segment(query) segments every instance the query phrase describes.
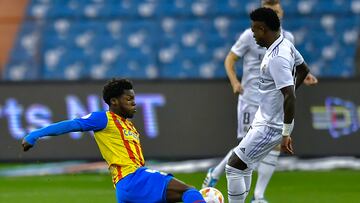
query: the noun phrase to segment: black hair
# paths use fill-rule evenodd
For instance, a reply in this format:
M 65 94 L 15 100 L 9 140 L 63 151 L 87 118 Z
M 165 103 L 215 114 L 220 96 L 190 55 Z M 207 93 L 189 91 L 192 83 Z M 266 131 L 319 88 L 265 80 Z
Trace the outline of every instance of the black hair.
M 124 90 L 128 90 L 133 89 L 133 86 L 131 81 L 127 79 L 119 79 L 113 78 L 106 83 L 103 88 L 103 99 L 109 106 L 110 104 L 110 99 L 116 97 L 121 96 L 124 92 Z
M 262 7 L 255 10 L 250 13 L 250 19 L 253 21 L 257 21 L 264 22 L 265 24 L 270 30 L 275 31 L 279 31 L 280 29 L 280 20 L 276 13 L 272 9 L 263 7 Z

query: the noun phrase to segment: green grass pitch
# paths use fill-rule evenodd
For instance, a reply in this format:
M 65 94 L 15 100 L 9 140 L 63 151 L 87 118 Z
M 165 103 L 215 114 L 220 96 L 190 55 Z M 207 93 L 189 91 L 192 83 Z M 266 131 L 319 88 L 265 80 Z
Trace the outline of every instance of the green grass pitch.
M 0 177 L 0 202 L 3 203 L 94 203 L 115 203 L 115 193 L 112 185 L 110 176 L 102 174 L 77 174 L 75 175 L 63 175 L 51 176 L 29 177 Z M 360 203 L 360 171 L 344 170 L 334 170 L 336 171 L 316 172 L 306 172 L 302 171 L 288 172 L 276 172 L 273 177 L 266 193 L 267 198 L 270 203 L 343 203 Z M 192 173 L 190 174 L 174 174 L 177 178 L 198 188 L 199 188 L 206 173 Z M 226 179 L 223 175 L 217 187 L 226 196 Z M 252 190 L 247 200 L 248 203 L 252 195 Z M 256 173 L 253 179 L 253 186 L 256 180 Z

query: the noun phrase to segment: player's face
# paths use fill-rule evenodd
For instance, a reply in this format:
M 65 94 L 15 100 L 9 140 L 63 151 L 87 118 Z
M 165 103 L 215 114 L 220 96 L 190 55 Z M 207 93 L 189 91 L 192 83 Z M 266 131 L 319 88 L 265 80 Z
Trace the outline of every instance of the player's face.
M 133 118 L 134 114 L 136 113 L 136 109 L 135 96 L 134 90 L 130 89 L 132 90 L 124 90 L 123 94 L 120 96 L 116 98 L 112 98 L 112 107 L 116 113 L 120 115 L 125 118 Z
M 264 4 L 263 7 L 268 8 L 269 8 L 275 11 L 280 20 L 283 18 L 284 12 L 280 4 L 276 4 L 272 5 Z
M 252 21 L 251 25 L 251 29 L 253 33 L 253 37 L 254 37 L 257 44 L 262 47 L 265 47 L 266 43 L 265 45 L 264 35 L 265 37 L 265 30 L 264 23 L 257 21 Z

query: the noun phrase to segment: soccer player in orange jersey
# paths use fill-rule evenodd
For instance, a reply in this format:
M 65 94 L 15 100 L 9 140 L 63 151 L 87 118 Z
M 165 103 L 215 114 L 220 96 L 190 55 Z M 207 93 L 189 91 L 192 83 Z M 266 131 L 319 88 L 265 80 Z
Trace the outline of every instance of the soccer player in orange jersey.
M 142 203 L 178 202 L 182 201 L 186 203 L 206 203 L 199 192 L 195 189 L 174 178 L 172 175 L 146 168 L 141 146 L 140 141 L 140 135 L 132 123 L 128 118 L 132 118 L 136 112 L 135 94 L 131 81 L 124 79 L 113 79 L 106 84 L 103 89 L 103 99 L 109 106 L 109 111 L 94 112 L 80 118 L 60 122 L 52 124 L 46 127 L 32 132 L 24 138 L 22 144 L 24 151 L 28 151 L 32 147 L 33 147 L 38 139 L 45 136 L 54 136 L 77 131 L 94 131 L 96 141 L 103 157 L 107 163 L 116 189 L 117 202 L 121 203 L 125 202 L 130 203 Z

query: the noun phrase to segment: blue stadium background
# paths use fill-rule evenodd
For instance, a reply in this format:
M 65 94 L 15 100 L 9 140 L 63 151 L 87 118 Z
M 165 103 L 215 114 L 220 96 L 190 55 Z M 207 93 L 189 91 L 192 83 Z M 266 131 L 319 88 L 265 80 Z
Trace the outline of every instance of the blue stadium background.
M 149 0 L 145 1 L 137 0 L 32 0 L 27 7 L 26 14 L 3 74 L 3 80 L 59 80 L 102 79 L 120 76 L 141 79 L 226 78 L 223 62 L 228 51 L 241 32 L 250 25 L 248 13 L 259 5 L 259 1 L 231 0 Z M 354 60 L 360 25 L 360 0 L 283 0 L 282 3 L 285 13 L 283 28 L 294 33 L 296 45 L 310 66 L 313 73 L 320 77 L 339 77 L 344 78 L 353 77 L 355 73 Z

